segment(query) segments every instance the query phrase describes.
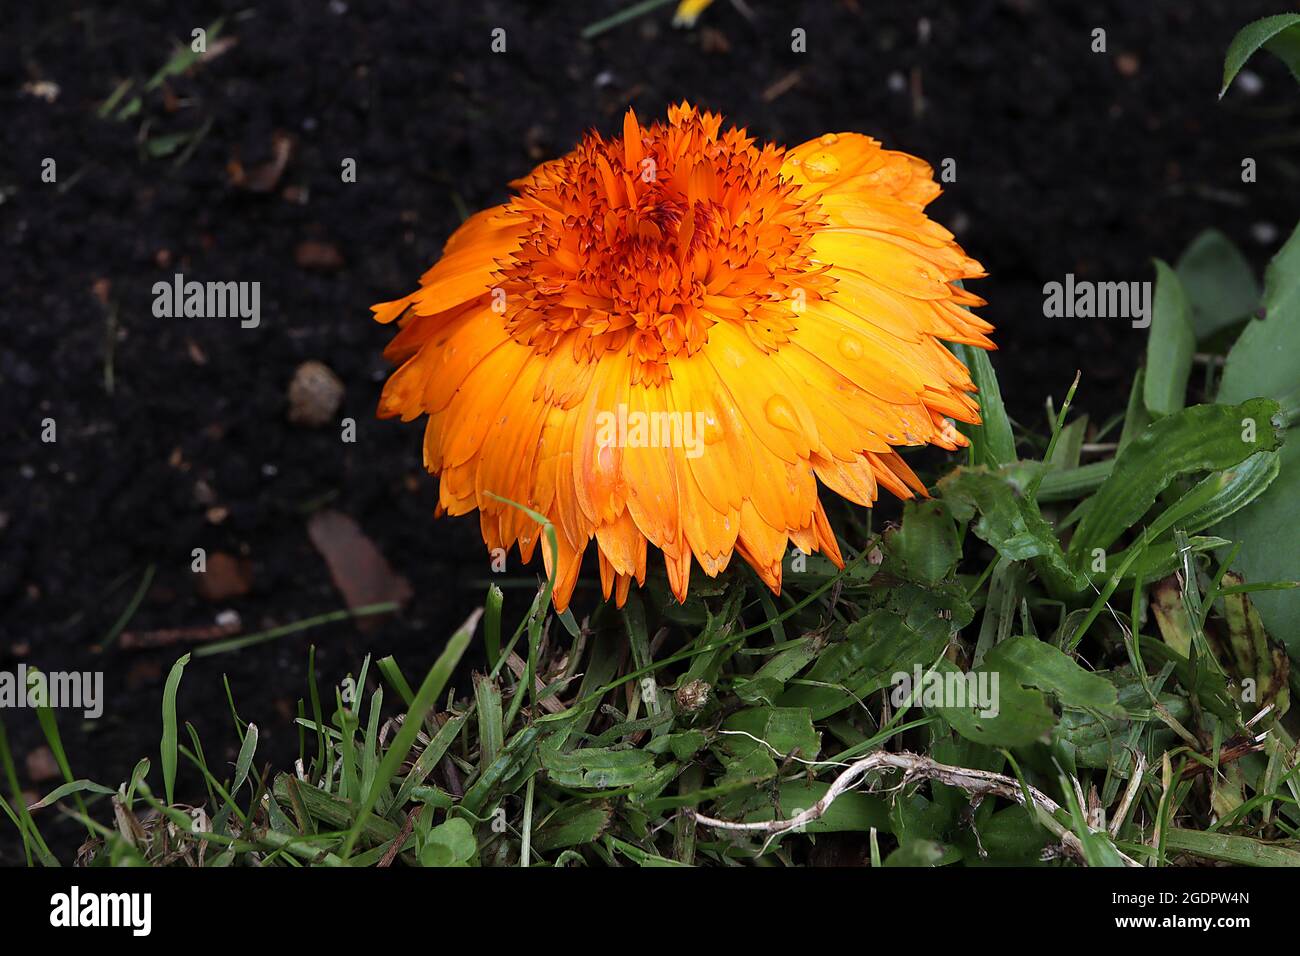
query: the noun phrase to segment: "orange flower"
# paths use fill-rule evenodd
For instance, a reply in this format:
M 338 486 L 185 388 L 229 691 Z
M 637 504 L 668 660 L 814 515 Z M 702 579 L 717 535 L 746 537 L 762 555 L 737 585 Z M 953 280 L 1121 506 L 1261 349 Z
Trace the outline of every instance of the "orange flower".
M 881 485 L 903 498 L 926 490 L 893 448 L 931 443 L 950 450 L 967 443 L 947 419 L 979 422 L 970 375 L 940 340 L 991 348 L 990 326 L 963 307 L 985 303 L 952 283 L 985 273 L 922 208 L 940 192 L 926 163 L 855 133 L 828 134 L 791 150 L 758 145 L 741 130 L 720 131 L 721 117 L 683 104 L 646 130 L 628 110 L 621 140 L 590 134 L 573 152 L 516 181 L 517 197 L 466 220 L 412 295 L 372 307 L 378 321 L 401 327 L 384 354 L 399 366 L 382 390 L 380 416 L 427 417 L 423 463 L 441 478 L 438 514 L 478 511 L 488 549 L 518 548 L 528 562 L 540 538 L 540 526 L 505 498 L 548 516 L 558 532 L 558 568 L 542 547 L 557 609 L 567 608 L 587 545 L 595 537 L 604 592 L 624 602 L 632 579 L 644 583 L 648 542 L 663 552 L 672 591 L 682 601 L 694 558 L 713 577 L 738 553 L 778 592 L 787 541 L 843 564 L 815 482 L 868 507 Z

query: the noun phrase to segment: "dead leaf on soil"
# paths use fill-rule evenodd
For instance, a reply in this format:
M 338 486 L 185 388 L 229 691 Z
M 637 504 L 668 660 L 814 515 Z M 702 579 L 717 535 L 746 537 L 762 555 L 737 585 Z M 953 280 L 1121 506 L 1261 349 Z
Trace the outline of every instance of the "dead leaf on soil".
M 408 580 L 395 572 L 373 541 L 367 537 L 353 519 L 336 510 L 323 510 L 312 515 L 308 522 L 307 530 L 312 543 L 326 561 L 333 581 L 351 611 L 369 605 L 387 602 L 406 603 L 413 594 Z M 376 618 L 368 617 L 357 620 L 358 627 L 366 629 L 375 624 Z
M 246 559 L 238 558 L 228 553 L 218 551 L 211 554 L 207 559 L 205 571 L 195 575 L 196 589 L 202 598 L 212 603 L 222 602 L 245 595 L 251 589 L 252 575 L 251 563 Z

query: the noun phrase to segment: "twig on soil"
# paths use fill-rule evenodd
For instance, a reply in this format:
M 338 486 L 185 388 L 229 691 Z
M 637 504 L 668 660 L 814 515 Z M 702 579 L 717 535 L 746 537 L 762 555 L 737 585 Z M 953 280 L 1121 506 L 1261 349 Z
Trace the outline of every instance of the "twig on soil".
M 147 650 L 170 646 L 176 644 L 198 643 L 223 639 L 238 633 L 240 626 L 216 624 L 208 626 L 170 628 L 147 631 L 125 631 L 118 637 L 118 647 L 124 650 Z
M 904 772 L 904 785 L 916 779 L 929 779 L 964 790 L 973 796 L 981 798 L 990 794 L 1014 801 L 1028 809 L 1038 810 L 1041 822 L 1055 834 L 1069 854 L 1079 860 L 1085 859 L 1084 848 L 1078 836 L 1053 816 L 1062 808 L 1046 794 L 1011 777 L 982 770 L 957 767 L 939 763 L 921 755 L 906 752 L 894 753 L 881 751 L 857 761 L 833 780 L 824 796 L 811 807 L 788 819 L 745 823 L 730 822 L 695 813 L 695 821 L 718 829 L 768 834 L 764 849 L 777 837 L 800 829 L 822 816 L 839 796 L 855 788 L 865 774 L 878 769 L 898 769 Z M 1127 866 L 1137 867 L 1142 865 L 1121 852 L 1120 857 Z M 1025 806 L 1028 799 L 1034 807 Z

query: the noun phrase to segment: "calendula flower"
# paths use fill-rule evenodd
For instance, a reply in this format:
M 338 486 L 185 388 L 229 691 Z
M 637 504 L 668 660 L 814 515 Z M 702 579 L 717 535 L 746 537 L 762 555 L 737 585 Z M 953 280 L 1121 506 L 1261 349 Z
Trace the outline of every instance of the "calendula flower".
M 741 129 L 721 130 L 721 117 L 683 105 L 668 110 L 668 121 L 643 128 L 629 109 L 620 139 L 591 134 L 571 153 L 515 182 L 516 198 L 472 216 L 448 239 L 443 256 L 409 296 L 372 307 L 378 321 L 401 327 L 384 354 L 399 366 L 382 390 L 380 416 L 426 417 L 423 463 L 440 477 L 438 514 L 478 513 L 489 550 L 518 548 L 528 562 L 541 538 L 541 526 L 507 499 L 548 517 L 557 531 L 558 556 L 542 548 L 558 609 L 567 608 L 586 547 L 595 538 L 604 593 L 623 603 L 633 578 L 643 584 L 649 543 L 663 553 L 672 592 L 684 601 L 693 560 L 713 577 L 738 553 L 777 592 L 788 542 L 844 566 L 816 484 L 869 507 L 881 486 L 904 498 L 926 490 L 894 449 L 931 443 L 950 450 L 966 443 L 948 420 L 979 421 L 969 374 L 941 340 L 989 348 L 991 327 L 964 308 L 984 302 L 953 283 L 985 273 L 922 208 L 940 192 L 926 163 L 856 133 L 828 134 L 793 149 L 758 145 Z

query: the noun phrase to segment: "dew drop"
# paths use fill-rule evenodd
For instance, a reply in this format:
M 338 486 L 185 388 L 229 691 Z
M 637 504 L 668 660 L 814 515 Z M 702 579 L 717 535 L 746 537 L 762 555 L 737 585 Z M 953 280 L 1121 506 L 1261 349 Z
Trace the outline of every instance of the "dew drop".
M 828 152 L 822 151 L 811 156 L 804 165 L 805 174 L 810 181 L 823 181 L 828 180 L 838 175 L 840 168 L 838 160 Z
M 839 341 L 838 346 L 840 353 L 847 359 L 855 361 L 861 359 L 863 352 L 863 345 L 860 339 L 852 335 L 844 335 Z
M 786 399 L 778 395 L 774 395 L 768 399 L 765 405 L 766 418 L 773 426 L 790 431 L 795 431 L 797 427 L 797 420 L 793 409 Z
M 820 143 L 827 146 L 832 145 L 838 142 L 838 136 L 834 133 L 825 133 L 820 139 Z

